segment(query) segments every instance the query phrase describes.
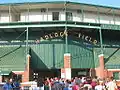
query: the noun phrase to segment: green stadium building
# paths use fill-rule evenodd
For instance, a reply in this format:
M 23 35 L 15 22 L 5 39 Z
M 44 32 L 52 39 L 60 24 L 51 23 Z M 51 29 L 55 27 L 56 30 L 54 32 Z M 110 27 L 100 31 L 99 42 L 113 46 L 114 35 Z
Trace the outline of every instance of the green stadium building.
M 16 75 L 20 77 L 23 82 L 27 82 L 35 79 L 41 77 L 52 77 L 59 76 L 63 78 L 69 79 L 76 76 L 90 76 L 92 77 L 97 76 L 100 78 L 104 78 L 109 76 L 113 76 L 116 80 L 120 78 L 120 33 L 120 8 L 87 4 L 80 3 L 76 2 L 62 1 L 52 1 L 50 2 L 40 2 L 18 3 L 0 4 L 0 76 L 0 80 L 3 81 L 7 77 Z

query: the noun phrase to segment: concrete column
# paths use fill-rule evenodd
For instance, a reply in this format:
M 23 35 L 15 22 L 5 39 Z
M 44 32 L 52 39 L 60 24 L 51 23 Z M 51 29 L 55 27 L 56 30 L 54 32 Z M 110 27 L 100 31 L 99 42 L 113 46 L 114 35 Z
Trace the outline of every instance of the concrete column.
M 65 78 L 65 69 L 63 68 L 61 68 L 61 78 Z
M 0 75 L 0 82 L 2 82 L 2 75 Z
M 30 79 L 29 75 L 30 77 L 29 73 L 30 75 L 30 65 L 29 67 L 30 61 L 30 57 L 31 59 L 30 55 L 27 55 L 27 62 L 25 70 L 22 76 L 22 82 L 29 82 L 29 77 Z
M 64 54 L 64 68 L 71 68 L 71 55 L 69 53 L 65 53 L 67 54 Z
M 64 71 L 64 75 L 65 79 L 71 79 L 71 57 L 70 53 L 66 53 L 65 55 L 64 53 L 64 70 L 61 71 Z
M 100 67 L 96 68 L 96 76 L 97 76 L 102 79 L 105 77 L 104 74 L 104 56 L 105 55 L 101 54 L 99 56 L 99 66 Z

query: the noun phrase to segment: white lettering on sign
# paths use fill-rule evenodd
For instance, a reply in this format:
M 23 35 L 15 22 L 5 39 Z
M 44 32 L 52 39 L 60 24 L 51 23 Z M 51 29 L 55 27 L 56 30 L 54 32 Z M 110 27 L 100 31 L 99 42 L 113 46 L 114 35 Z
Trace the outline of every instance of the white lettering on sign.
M 51 39 L 59 37 L 63 38 L 64 36 L 68 36 L 68 32 L 66 31 L 62 32 L 55 32 L 45 35 L 41 37 L 40 36 L 40 41 Z M 96 39 L 93 39 L 92 37 L 85 35 L 81 33 L 77 33 L 77 38 L 80 38 L 91 43 L 95 44 L 96 45 L 98 43 Z

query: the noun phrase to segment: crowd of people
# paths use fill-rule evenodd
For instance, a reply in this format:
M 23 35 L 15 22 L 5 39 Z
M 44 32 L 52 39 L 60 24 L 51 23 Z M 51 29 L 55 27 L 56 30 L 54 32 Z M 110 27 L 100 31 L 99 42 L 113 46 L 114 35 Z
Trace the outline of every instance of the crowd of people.
M 120 90 L 118 86 L 117 85 L 116 80 L 113 79 L 113 77 L 108 78 L 104 79 L 98 79 L 97 77 L 93 78 L 89 77 L 83 77 L 79 78 L 77 77 L 73 78 L 70 80 L 66 80 L 62 78 L 58 78 L 56 77 L 54 78 L 46 78 L 42 83 L 41 81 L 43 80 L 38 81 L 38 85 L 39 87 L 43 87 L 44 85 L 44 90 Z
M 20 84 L 16 81 L 13 82 L 12 80 L 12 82 L 8 80 L 7 79 L 6 84 L 3 85 L 3 90 L 120 90 L 119 87 L 118 87 L 116 82 L 113 78 L 113 77 L 108 78 L 104 79 L 98 79 L 97 77 L 93 78 L 89 77 L 80 77 L 82 78 L 75 77 L 70 80 L 66 80 L 63 78 L 53 77 L 55 78 L 49 78 L 41 79 L 43 78 L 37 79 L 35 81 L 37 84 L 37 86 L 35 86 L 40 88 L 35 88 L 23 89 L 20 88 Z

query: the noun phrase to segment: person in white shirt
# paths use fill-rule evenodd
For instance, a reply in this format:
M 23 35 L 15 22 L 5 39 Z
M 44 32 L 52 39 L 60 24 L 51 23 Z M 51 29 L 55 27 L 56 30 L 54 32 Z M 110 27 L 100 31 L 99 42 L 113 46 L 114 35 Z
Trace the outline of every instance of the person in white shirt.
M 104 84 L 104 82 L 102 81 L 98 81 L 98 85 L 95 86 L 95 90 L 106 90 Z
M 107 90 L 117 90 L 116 80 L 115 82 L 113 79 L 113 78 L 112 76 L 109 80 L 109 81 L 106 86 Z

